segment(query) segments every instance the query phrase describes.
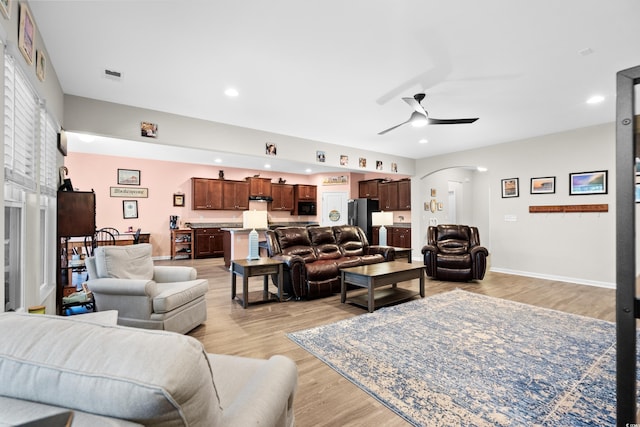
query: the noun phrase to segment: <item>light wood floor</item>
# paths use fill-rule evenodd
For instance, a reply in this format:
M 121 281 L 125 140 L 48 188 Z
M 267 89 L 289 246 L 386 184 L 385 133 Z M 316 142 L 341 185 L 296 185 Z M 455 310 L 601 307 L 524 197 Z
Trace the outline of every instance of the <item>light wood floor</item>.
M 294 404 L 297 427 L 323 426 L 405 426 L 410 425 L 373 398 L 287 338 L 288 333 L 367 313 L 363 308 L 340 303 L 340 295 L 309 301 L 293 301 L 252 305 L 245 309 L 231 299 L 229 270 L 225 269 L 221 258 L 197 260 L 157 261 L 156 265 L 191 265 L 197 269 L 199 277 L 208 278 L 210 290 L 207 295 L 208 321 L 188 334 L 201 341 L 209 352 L 260 358 L 267 358 L 275 354 L 284 354 L 296 362 L 299 372 L 298 389 Z M 426 280 L 426 297 L 458 288 L 477 293 L 610 321 L 615 321 L 615 290 L 488 272 L 483 281 L 475 283 L 455 283 Z M 260 290 L 262 286 L 261 278 L 250 278 L 251 290 Z M 417 290 L 419 284 L 415 281 L 398 284 Z M 238 277 L 238 287 L 241 293 L 241 281 Z

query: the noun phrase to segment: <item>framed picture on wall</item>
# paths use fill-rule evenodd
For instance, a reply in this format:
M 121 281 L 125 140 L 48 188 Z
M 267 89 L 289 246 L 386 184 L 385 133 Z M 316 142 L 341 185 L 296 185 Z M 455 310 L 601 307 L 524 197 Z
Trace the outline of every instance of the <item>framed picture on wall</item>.
M 140 185 L 140 170 L 118 169 L 117 172 L 117 181 L 118 185 Z
M 4 18 L 8 19 L 10 18 L 11 6 L 12 1 L 10 0 L 0 0 L 0 11 L 1 11 Z
M 184 194 L 176 193 L 174 193 L 173 196 L 173 206 L 181 207 L 185 206 L 185 201 Z
M 29 65 L 32 65 L 34 61 L 35 51 L 35 38 L 36 28 L 30 11 L 26 3 L 20 3 L 18 37 L 18 46 L 25 59 Z
M 538 178 L 531 178 L 530 194 L 546 194 L 555 193 L 555 177 L 542 177 Z
M 123 203 L 123 218 L 125 219 L 129 219 L 138 218 L 138 205 L 137 200 L 124 200 Z
M 608 170 L 603 170 L 601 171 L 597 171 L 573 173 L 569 173 L 569 195 L 584 195 L 603 194 L 607 194 Z
M 507 179 L 501 179 L 501 188 L 502 198 L 506 198 L 517 197 L 519 196 L 519 178 L 511 178 Z

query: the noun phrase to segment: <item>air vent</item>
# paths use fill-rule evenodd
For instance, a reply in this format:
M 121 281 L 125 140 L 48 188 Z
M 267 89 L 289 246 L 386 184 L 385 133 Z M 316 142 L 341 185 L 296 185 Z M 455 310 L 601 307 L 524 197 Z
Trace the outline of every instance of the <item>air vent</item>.
M 114 80 L 118 80 L 118 81 L 122 79 L 122 73 L 118 71 L 106 69 L 104 71 L 104 77 L 107 78 Z

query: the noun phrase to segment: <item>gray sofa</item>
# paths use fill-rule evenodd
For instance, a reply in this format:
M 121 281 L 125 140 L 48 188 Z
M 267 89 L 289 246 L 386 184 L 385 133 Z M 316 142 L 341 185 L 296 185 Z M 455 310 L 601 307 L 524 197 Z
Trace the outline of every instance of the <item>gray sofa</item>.
M 118 310 L 118 324 L 149 329 L 161 329 L 181 333 L 185 333 L 204 322 L 207 317 L 205 295 L 208 290 L 208 280 L 198 279 L 195 268 L 183 266 L 154 266 L 152 256 L 152 247 L 149 243 L 124 246 L 100 246 L 95 249 L 94 256 L 86 259 L 88 274 L 87 286 L 94 296 L 97 310 Z
M 1 313 L 0 321 L 0 425 L 19 425 L 66 411 L 73 412 L 73 426 L 123 426 L 134 425 L 157 426 L 294 426 L 293 399 L 297 381 L 297 368 L 292 360 L 276 355 L 267 360 L 263 360 L 206 353 L 200 342 L 191 337 L 175 333 L 102 324 L 90 314 L 64 317 L 18 313 Z

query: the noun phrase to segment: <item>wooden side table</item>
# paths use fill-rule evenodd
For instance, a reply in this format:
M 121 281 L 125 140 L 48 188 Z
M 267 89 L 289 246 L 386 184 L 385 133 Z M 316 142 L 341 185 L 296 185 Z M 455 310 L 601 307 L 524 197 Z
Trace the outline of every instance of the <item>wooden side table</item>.
M 396 260 L 400 258 L 406 258 L 408 263 L 412 263 L 412 248 L 408 248 L 394 247 L 396 258 Z
M 256 260 L 238 259 L 231 261 L 231 296 L 232 300 L 236 298 L 236 276 L 241 275 L 243 280 L 242 287 L 242 298 L 238 297 L 240 303 L 246 309 L 249 303 L 248 281 L 249 277 L 256 276 L 263 276 L 263 299 L 254 302 L 282 301 L 283 293 L 283 263 L 269 258 L 260 258 Z M 278 293 L 275 299 L 272 296 L 268 289 L 269 275 L 277 274 L 278 289 Z

